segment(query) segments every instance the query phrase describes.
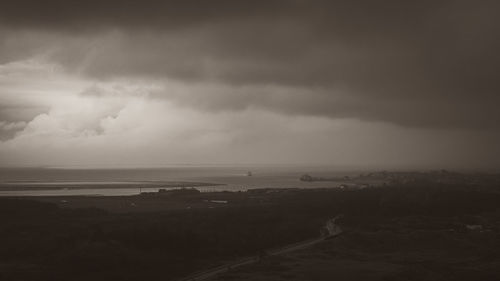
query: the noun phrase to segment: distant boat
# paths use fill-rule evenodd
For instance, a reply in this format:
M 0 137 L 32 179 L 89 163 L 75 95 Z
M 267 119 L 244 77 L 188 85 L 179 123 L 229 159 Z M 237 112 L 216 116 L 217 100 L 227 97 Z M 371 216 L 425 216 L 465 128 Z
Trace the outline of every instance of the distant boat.
M 250 171 L 248 171 L 247 176 L 252 176 L 252 172 Z

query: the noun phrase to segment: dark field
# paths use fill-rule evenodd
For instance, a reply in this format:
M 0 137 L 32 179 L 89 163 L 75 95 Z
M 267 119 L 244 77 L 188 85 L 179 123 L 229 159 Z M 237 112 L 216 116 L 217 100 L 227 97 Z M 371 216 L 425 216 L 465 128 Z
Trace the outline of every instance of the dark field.
M 354 190 L 324 189 L 305 190 L 293 189 L 275 190 L 267 189 L 238 192 L 200 193 L 190 190 L 124 197 L 70 197 L 10 198 L 0 199 L 0 214 L 2 223 L 0 227 L 0 280 L 170 280 L 241 257 L 256 255 L 266 250 L 317 236 L 325 220 L 344 213 L 341 225 L 345 232 L 340 237 L 320 243 L 312 248 L 279 257 L 270 257 L 257 264 L 219 276 L 221 280 L 500 280 L 500 196 L 495 185 L 476 186 L 453 184 L 415 182 Z

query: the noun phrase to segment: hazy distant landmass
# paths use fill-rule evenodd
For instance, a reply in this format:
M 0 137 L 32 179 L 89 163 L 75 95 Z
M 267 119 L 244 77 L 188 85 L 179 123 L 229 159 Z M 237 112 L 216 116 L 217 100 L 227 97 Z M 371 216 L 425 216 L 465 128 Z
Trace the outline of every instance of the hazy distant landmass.
M 420 181 L 458 183 L 473 183 L 478 179 L 494 178 L 495 173 L 460 173 L 443 170 L 425 171 L 388 171 L 345 170 L 326 167 L 274 166 L 232 167 L 228 166 L 199 166 L 191 167 L 146 168 L 134 169 L 75 169 L 41 168 L 18 168 L 0 169 L 0 196 L 31 195 L 108 195 L 129 195 L 138 194 L 142 191 L 155 192 L 162 188 L 172 188 L 195 187 L 203 191 L 243 191 L 256 188 L 362 188 L 385 185 L 391 183 L 405 183 L 415 181 Z
M 300 188 L 329 187 L 331 183 L 306 183 L 299 180 L 301 174 L 305 171 L 311 171 L 315 174 L 324 175 L 356 175 L 355 171 L 343 171 L 325 167 L 277 166 L 207 166 L 185 167 L 118 169 L 72 169 L 50 168 L 8 168 L 0 169 L 0 194 L 15 195 L 17 190 L 19 195 L 30 195 L 28 191 L 59 190 L 59 193 L 33 193 L 44 195 L 69 194 L 85 195 L 85 188 L 90 196 L 95 194 L 95 189 L 99 189 L 101 194 L 112 195 L 130 195 L 134 193 L 139 193 L 140 188 L 151 191 L 161 188 L 196 187 L 204 191 L 233 191 L 264 187 L 277 188 L 286 188 L 295 187 Z M 250 172 L 253 176 L 248 176 Z

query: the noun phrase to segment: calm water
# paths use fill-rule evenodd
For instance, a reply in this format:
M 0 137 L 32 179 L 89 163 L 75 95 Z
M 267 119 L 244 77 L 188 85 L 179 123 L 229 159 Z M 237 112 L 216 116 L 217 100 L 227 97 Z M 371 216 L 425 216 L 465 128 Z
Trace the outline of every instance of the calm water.
M 339 183 L 325 182 L 308 183 L 299 181 L 299 177 L 305 173 L 325 177 L 357 174 L 358 172 L 324 167 L 274 166 L 239 166 L 235 167 L 221 166 L 200 167 L 196 166 L 186 166 L 184 167 L 152 168 L 144 169 L 67 169 L 45 168 L 6 168 L 0 169 L 0 196 L 39 196 L 72 195 L 106 196 L 117 195 L 133 195 L 139 193 L 139 187 L 142 187 L 142 191 L 157 191 L 159 187 L 154 187 L 162 182 L 200 182 L 222 184 L 218 186 L 202 186 L 197 188 L 205 192 L 226 190 L 231 191 L 270 187 L 275 188 L 283 188 L 296 187 L 301 188 L 334 187 Z M 250 170 L 253 176 L 247 175 Z

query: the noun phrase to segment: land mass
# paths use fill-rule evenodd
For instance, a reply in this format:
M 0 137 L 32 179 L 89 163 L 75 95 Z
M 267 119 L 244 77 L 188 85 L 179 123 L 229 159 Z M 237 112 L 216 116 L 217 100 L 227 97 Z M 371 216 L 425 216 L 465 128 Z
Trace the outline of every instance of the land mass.
M 99 189 L 122 188 L 129 188 L 133 189 L 146 188 L 175 188 L 190 187 L 213 186 L 225 185 L 218 183 L 194 182 L 184 181 L 137 181 L 115 182 L 100 182 L 94 181 L 90 182 L 80 181 L 55 181 L 49 182 L 27 181 L 12 181 L 8 182 L 4 182 L 0 183 L 0 191 L 38 190 L 50 190 L 73 189 Z
M 320 243 L 311 248 L 283 255 L 265 258 L 259 263 L 217 276 L 219 280 L 446 280 L 499 280 L 500 250 L 500 188 L 492 177 L 479 177 L 473 184 L 420 179 L 389 183 L 381 186 L 352 189 L 257 189 L 244 192 L 202 192 L 189 188 L 130 196 L 92 197 L 77 196 L 69 197 L 1 198 L 0 203 L 0 242 L 0 280 L 174 280 L 198 271 L 225 264 L 243 257 L 258 255 L 266 250 L 317 237 L 328 219 L 343 213 L 343 219 L 339 222 L 344 232 L 340 238 Z

